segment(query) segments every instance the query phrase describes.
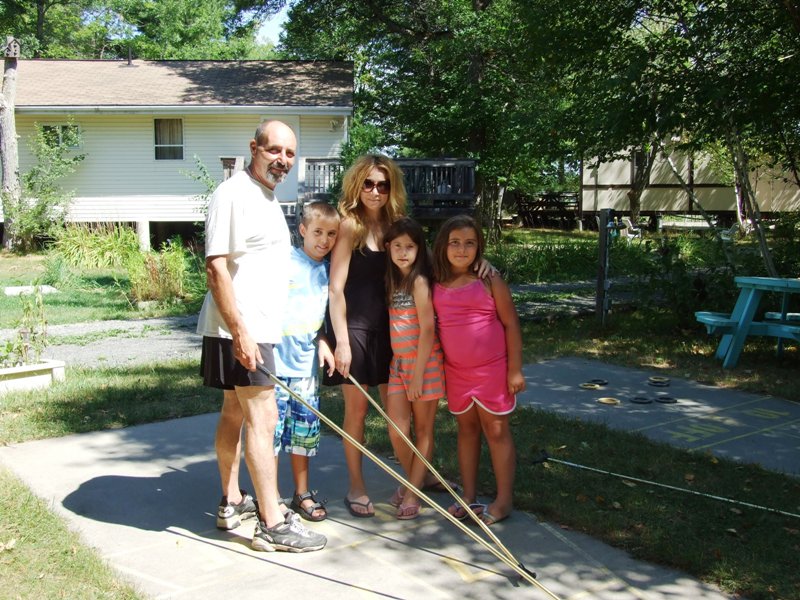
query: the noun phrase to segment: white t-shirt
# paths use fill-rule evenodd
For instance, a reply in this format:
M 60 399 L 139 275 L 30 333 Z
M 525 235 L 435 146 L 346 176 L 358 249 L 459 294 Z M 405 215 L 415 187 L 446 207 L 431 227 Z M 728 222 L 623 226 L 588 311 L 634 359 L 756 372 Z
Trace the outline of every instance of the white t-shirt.
M 226 256 L 228 271 L 231 275 L 237 308 L 251 337 L 258 343 L 276 344 L 280 341 L 288 291 L 289 254 L 291 247 L 289 230 L 280 206 L 271 190 L 250 177 L 246 171 L 240 171 L 218 186 L 211 198 L 206 219 L 205 236 L 206 256 Z M 204 336 L 228 338 L 232 337 L 209 290 L 199 316 L 197 332 Z

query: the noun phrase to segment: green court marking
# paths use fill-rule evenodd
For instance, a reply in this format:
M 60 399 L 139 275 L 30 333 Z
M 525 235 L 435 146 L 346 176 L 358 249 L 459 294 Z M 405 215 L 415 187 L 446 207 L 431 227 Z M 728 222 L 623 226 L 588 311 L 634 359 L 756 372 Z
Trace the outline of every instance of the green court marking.
M 686 442 L 690 443 L 709 438 L 721 434 L 727 433 L 729 429 L 721 426 L 709 423 L 694 423 L 683 426 L 677 431 L 663 430 L 674 439 L 681 439 Z
M 713 447 L 718 445 L 756 435 L 785 426 L 800 422 L 800 418 L 788 422 L 776 424 L 772 426 L 749 432 L 736 436 L 701 446 L 694 447 L 693 450 L 700 450 Z
M 764 398 L 756 398 L 758 399 L 749 400 L 738 404 L 710 411 L 701 415 L 688 415 L 645 426 L 634 430 L 635 431 L 644 431 L 650 429 L 684 421 L 705 418 L 719 413 L 751 404 L 764 401 Z

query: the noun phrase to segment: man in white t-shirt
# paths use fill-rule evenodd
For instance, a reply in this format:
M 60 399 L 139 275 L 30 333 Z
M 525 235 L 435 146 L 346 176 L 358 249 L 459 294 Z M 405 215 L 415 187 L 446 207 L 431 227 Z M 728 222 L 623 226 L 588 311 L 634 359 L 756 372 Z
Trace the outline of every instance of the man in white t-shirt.
M 255 550 L 304 552 L 323 549 L 327 538 L 305 528 L 292 511 L 283 512 L 277 493 L 277 468 L 273 453 L 273 439 L 278 415 L 273 382 L 255 366 L 261 364 L 274 374 L 273 346 L 281 340 L 288 289 L 290 234 L 274 190 L 293 166 L 296 150 L 296 134 L 284 123 L 273 120 L 261 122 L 249 144 L 251 157 L 248 167 L 219 185 L 210 199 L 206 221 L 206 268 L 208 291 L 200 313 L 197 331 L 203 335 L 201 370 L 205 385 L 223 390 L 223 403 L 215 440 L 223 496 L 218 507 L 217 527 L 228 530 L 238 527 L 243 519 L 257 517 L 252 546 Z M 245 458 L 258 501 L 238 487 L 242 427 L 246 435 Z

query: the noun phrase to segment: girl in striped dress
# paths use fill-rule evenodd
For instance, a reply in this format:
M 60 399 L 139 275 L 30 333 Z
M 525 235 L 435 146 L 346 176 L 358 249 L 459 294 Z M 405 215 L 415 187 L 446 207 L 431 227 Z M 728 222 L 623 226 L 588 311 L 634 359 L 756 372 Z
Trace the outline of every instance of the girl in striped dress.
M 393 223 L 384 237 L 388 260 L 386 280 L 393 359 L 391 364 L 386 405 L 388 417 L 411 439 L 412 423 L 414 443 L 418 451 L 430 462 L 434 445 L 434 422 L 439 400 L 445 397 L 442 350 L 435 333 L 434 314 L 431 292 L 431 262 L 421 226 L 410 218 L 401 218 Z M 425 464 L 404 442 L 391 425 L 388 430 L 394 451 L 410 482 L 418 488 L 423 486 L 427 470 Z M 395 493 L 390 502 L 397 507 L 397 519 L 413 519 L 419 516 L 420 502 L 414 493 L 401 487 Z

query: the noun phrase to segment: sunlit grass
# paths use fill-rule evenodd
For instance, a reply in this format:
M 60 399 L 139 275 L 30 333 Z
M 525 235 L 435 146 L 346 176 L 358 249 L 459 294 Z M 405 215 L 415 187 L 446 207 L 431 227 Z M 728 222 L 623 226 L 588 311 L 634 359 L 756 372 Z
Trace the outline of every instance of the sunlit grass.
M 91 599 L 95 598 L 134 599 L 141 598 L 131 587 L 124 583 L 96 553 L 81 543 L 77 534 L 68 530 L 60 519 L 49 510 L 45 502 L 36 497 L 14 476 L 4 468 L 0 467 L 0 579 L 2 583 L 2 598 L 73 598 Z

